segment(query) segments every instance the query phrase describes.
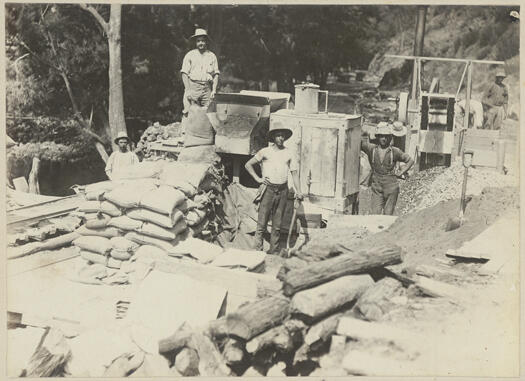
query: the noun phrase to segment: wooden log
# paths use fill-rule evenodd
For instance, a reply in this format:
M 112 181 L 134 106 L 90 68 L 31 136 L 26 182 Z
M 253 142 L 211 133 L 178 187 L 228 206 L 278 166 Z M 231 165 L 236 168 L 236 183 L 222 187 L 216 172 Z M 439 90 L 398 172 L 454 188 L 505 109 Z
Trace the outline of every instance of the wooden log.
M 306 317 L 311 320 L 323 317 L 358 299 L 361 294 L 374 283 L 370 275 L 355 275 L 342 277 L 311 289 L 299 292 L 293 296 L 291 304 L 291 312 L 299 314 Z
M 292 319 L 277 327 L 272 328 L 255 337 L 246 343 L 246 349 L 249 354 L 254 354 L 265 348 L 271 347 L 276 350 L 282 352 L 288 352 L 294 349 L 295 345 L 298 341 L 297 336 L 298 333 L 302 342 L 302 335 L 301 331 L 305 330 L 306 326 L 302 321 L 296 319 Z
M 190 262 L 189 261 L 175 258 L 170 258 L 166 260 L 160 260 L 154 261 L 154 268 L 163 272 L 176 273 L 181 273 L 198 280 L 219 285 L 228 289 L 228 293 L 254 299 L 260 296 L 267 296 L 272 295 L 280 291 L 282 284 L 279 280 L 272 276 L 217 267 Z
M 304 268 L 290 271 L 285 275 L 283 289 L 285 295 L 290 296 L 299 291 L 310 288 L 329 281 L 343 276 L 348 275 L 364 273 L 375 268 L 398 264 L 402 262 L 402 249 L 398 246 L 383 246 L 385 247 L 374 248 L 367 251 L 362 251 L 355 253 L 343 254 L 334 258 L 312 263 Z
M 379 321 L 394 305 L 391 301 L 395 296 L 399 296 L 403 294 L 404 290 L 401 283 L 395 279 L 386 277 L 377 282 L 371 287 L 364 292 L 354 306 L 354 310 L 361 314 L 365 319 L 373 321 Z
M 33 254 L 40 251 L 46 250 L 50 250 L 55 249 L 69 245 L 72 241 L 81 236 L 81 235 L 75 232 L 67 234 L 50 239 L 45 241 L 39 242 L 30 243 L 13 249 L 8 250 L 13 253 L 8 254 L 7 259 L 13 259 L 18 258 Z
M 320 321 L 314 325 L 310 327 L 304 338 L 304 343 L 310 346 L 318 342 L 323 342 L 328 340 L 336 331 L 339 320 L 343 315 L 343 313 L 337 313 L 326 318 Z
M 199 357 L 197 353 L 194 349 L 184 348 L 177 355 L 175 359 L 175 367 L 178 372 L 183 376 L 195 376 L 199 375 Z
M 61 330 L 53 328 L 47 328 L 41 339 L 35 351 L 31 357 L 27 366 L 27 377 L 62 377 L 66 375 L 67 364 L 71 358 L 72 354 L 67 342 Z
M 242 363 L 244 359 L 244 353 L 243 344 L 237 340 L 230 338 L 226 340 L 224 345 L 223 352 L 222 352 L 226 362 L 230 367 L 238 365 Z
M 179 351 L 183 348 L 188 345 L 191 340 L 191 335 L 193 331 L 191 327 L 187 323 L 183 323 L 177 330 L 174 334 L 166 338 L 159 341 L 159 353 L 164 354 L 164 353 L 175 352 Z
M 274 296 L 255 301 L 242 306 L 238 310 L 210 323 L 209 328 L 209 332 L 215 337 L 233 336 L 247 341 L 272 327 L 280 325 L 289 314 L 289 299 L 279 296 Z
M 222 377 L 231 375 L 231 371 L 218 349 L 210 338 L 202 333 L 198 332 L 194 332 L 191 339 L 190 346 L 192 348 L 196 351 L 199 357 L 199 375 L 206 377 Z

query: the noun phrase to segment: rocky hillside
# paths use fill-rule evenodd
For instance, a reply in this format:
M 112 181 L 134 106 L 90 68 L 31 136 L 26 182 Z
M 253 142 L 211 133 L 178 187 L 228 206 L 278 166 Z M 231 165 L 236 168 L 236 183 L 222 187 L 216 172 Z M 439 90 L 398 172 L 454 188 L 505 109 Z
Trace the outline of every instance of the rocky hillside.
M 424 49 L 424 55 L 453 58 L 467 58 L 485 60 L 498 60 L 505 61 L 505 69 L 508 75 L 505 81 L 510 90 L 510 114 L 516 118 L 519 114 L 519 21 L 509 16 L 512 10 L 520 10 L 516 7 L 444 6 L 428 7 L 426 22 Z M 385 54 L 413 55 L 414 25 L 406 25 L 404 32 L 404 40 L 408 42 L 401 48 L 402 37 L 399 33 L 385 40 L 380 49 L 371 62 L 366 80 L 377 82 L 383 88 L 391 88 L 408 90 L 408 84 L 411 71 L 411 62 L 399 59 L 387 58 Z M 423 69 L 423 89 L 428 88 L 434 76 L 440 78 L 442 92 L 456 93 L 464 67 L 463 63 L 426 62 Z M 474 64 L 473 69 L 473 99 L 481 100 L 483 92 L 493 80 L 497 65 Z M 464 95 L 464 90 L 459 96 Z

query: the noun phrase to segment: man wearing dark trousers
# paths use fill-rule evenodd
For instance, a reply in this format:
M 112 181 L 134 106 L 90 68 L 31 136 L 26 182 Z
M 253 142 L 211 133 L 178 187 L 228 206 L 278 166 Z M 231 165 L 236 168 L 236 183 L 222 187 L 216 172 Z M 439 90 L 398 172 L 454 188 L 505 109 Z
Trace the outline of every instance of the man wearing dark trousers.
M 270 242 L 270 248 L 267 254 L 275 254 L 279 253 L 280 230 L 284 211 L 286 206 L 288 193 L 288 174 L 291 173 L 295 190 L 295 197 L 299 199 L 303 198 L 300 188 L 299 179 L 297 169 L 297 164 L 290 150 L 284 146 L 284 142 L 291 137 L 292 133 L 290 129 L 284 127 L 279 121 L 273 124 L 269 134 L 269 139 L 272 144 L 262 149 L 244 165 L 249 174 L 261 185 L 258 194 L 260 201 L 254 249 L 263 251 L 263 235 L 266 230 L 270 215 L 272 215 L 272 228 Z M 254 168 L 255 164 L 260 164 L 262 171 L 262 177 L 257 175 Z
M 391 126 L 385 122 L 380 122 L 376 129 L 375 134 L 378 144 L 373 144 L 361 141 L 361 150 L 367 154 L 372 169 L 371 180 L 371 214 L 376 214 L 393 215 L 399 192 L 399 186 L 398 179 L 404 179 L 407 171 L 413 166 L 414 162 L 409 155 L 400 150 L 399 148 L 391 146 L 393 132 Z M 396 164 L 400 162 L 406 163 L 399 173 L 396 173 Z

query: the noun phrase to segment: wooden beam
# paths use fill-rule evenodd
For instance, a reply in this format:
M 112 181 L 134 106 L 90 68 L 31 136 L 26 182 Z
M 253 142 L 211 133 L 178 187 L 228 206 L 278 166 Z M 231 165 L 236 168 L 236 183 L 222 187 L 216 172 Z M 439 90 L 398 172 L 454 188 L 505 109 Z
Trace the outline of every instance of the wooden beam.
M 506 63 L 503 61 L 479 60 L 462 59 L 454 58 L 447 58 L 433 57 L 419 56 L 401 55 L 397 55 L 385 54 L 385 57 L 412 60 L 419 59 L 423 61 L 432 61 L 455 62 L 464 62 L 462 63 L 470 62 L 474 63 L 485 64 L 504 65 Z

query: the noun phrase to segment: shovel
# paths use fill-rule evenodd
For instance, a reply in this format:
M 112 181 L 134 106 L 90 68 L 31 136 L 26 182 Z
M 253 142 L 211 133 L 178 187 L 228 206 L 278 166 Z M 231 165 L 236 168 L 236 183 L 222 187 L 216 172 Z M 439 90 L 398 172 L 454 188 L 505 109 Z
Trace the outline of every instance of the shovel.
M 454 230 L 460 227 L 463 223 L 464 212 L 466 205 L 465 200 L 467 184 L 468 173 L 468 169 L 471 165 L 472 161 L 473 151 L 469 150 L 467 151 L 463 151 L 462 160 L 462 164 L 464 168 L 464 172 L 460 202 L 460 209 L 458 217 L 450 218 L 447 222 L 445 229 L 445 231 L 449 231 Z
M 289 258 L 291 254 L 292 249 L 290 249 L 290 241 L 293 228 L 296 221 L 297 213 L 297 211 L 299 207 L 301 202 L 299 199 L 295 199 L 294 202 L 294 209 L 289 229 L 287 239 L 286 250 L 285 248 L 281 254 L 282 257 Z

